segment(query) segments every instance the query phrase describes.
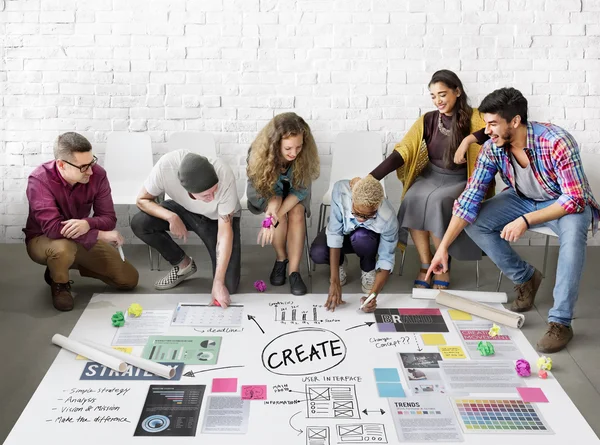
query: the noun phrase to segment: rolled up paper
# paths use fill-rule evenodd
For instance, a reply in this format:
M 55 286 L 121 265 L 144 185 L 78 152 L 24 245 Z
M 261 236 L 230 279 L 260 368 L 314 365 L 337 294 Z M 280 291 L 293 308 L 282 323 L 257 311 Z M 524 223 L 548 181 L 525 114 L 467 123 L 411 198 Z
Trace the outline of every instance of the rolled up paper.
M 175 376 L 176 370 L 175 368 L 158 363 L 113 349 L 109 347 L 86 340 L 81 340 L 84 344 L 105 353 L 122 360 L 127 363 L 166 379 L 170 379 Z
M 435 300 L 439 304 L 468 313 L 493 322 L 503 324 L 510 327 L 517 328 L 521 328 L 524 322 L 525 318 L 523 314 L 511 312 L 504 309 L 496 308 L 442 291 L 440 291 Z
M 127 369 L 127 363 L 123 360 L 118 358 L 111 354 L 101 351 L 81 342 L 71 339 L 59 334 L 55 334 L 52 338 L 52 343 L 60 347 L 76 354 L 79 354 L 118 372 L 125 372 Z
M 506 303 L 508 299 L 506 292 L 482 292 L 476 291 L 452 290 L 453 295 L 457 295 L 470 300 L 485 303 Z M 413 288 L 412 293 L 412 299 L 426 299 L 433 300 L 436 298 L 439 291 L 436 289 Z

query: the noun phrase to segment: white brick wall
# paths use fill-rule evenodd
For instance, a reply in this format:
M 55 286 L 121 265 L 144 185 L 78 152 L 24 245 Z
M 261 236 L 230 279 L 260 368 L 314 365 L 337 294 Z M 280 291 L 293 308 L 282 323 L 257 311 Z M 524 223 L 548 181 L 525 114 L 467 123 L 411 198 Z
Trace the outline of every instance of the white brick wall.
M 502 86 L 516 86 L 530 99 L 531 119 L 556 122 L 573 133 L 585 151 L 600 151 L 600 0 L 589 0 L 321 0 L 0 0 L 0 225 L 0 242 L 20 241 L 28 207 L 23 193 L 27 176 L 36 165 L 52 157 L 52 141 L 61 131 L 78 130 L 90 138 L 102 160 L 108 133 L 112 131 L 150 131 L 156 158 L 165 152 L 172 131 L 209 131 L 215 134 L 219 154 L 230 162 L 239 179 L 239 193 L 243 194 L 246 149 L 258 130 L 276 113 L 293 110 L 304 116 L 314 130 L 322 160 L 322 176 L 313 187 L 315 223 L 319 199 L 327 186 L 331 162 L 331 146 L 337 132 L 365 130 L 377 132 L 388 150 L 400 139 L 418 115 L 432 109 L 425 86 L 434 70 L 447 67 L 459 73 L 475 107 L 487 92 Z M 244 215 L 244 242 L 253 243 L 260 218 Z M 118 208 L 119 226 L 131 240 L 127 217 L 137 212 L 135 208 Z M 392 201 L 398 206 L 400 184 L 391 174 L 386 183 Z

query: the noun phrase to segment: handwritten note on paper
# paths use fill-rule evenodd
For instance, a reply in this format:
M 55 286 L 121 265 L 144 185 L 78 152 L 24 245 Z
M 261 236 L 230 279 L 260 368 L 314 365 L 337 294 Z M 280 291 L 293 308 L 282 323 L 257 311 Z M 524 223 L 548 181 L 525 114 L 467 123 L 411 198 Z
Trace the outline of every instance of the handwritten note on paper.
M 267 400 L 267 385 L 242 385 L 241 390 L 241 396 L 242 400 Z
M 108 386 L 106 387 L 75 387 L 63 390 L 61 395 L 56 400 L 56 406 L 52 408 L 52 412 L 56 417 L 45 420 L 61 424 L 92 423 L 101 424 L 132 423 L 128 417 L 121 414 L 122 406 L 126 404 L 127 397 L 131 389 L 129 388 Z
M 444 359 L 465 359 L 466 357 L 463 349 L 459 346 L 439 346 L 439 350 L 441 354 Z

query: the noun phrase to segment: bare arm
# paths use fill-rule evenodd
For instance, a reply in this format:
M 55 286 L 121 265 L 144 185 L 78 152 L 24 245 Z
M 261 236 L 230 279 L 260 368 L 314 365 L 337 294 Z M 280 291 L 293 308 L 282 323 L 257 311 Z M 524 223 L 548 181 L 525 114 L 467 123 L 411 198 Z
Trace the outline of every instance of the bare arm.
M 467 221 L 459 217 L 453 215 L 439 247 L 436 252 L 427 273 L 426 279 L 427 281 L 432 273 L 436 274 L 445 273 L 448 271 L 448 248 L 469 223 Z
M 299 202 L 298 197 L 292 194 L 289 194 L 283 201 L 277 212 L 278 218 L 280 218 L 284 215 L 285 215 Z
M 178 216 L 176 214 L 165 208 L 159 205 L 156 201 L 156 196 L 151 195 L 146 189 L 147 188 L 143 187 L 138 196 L 136 200 L 137 207 L 145 213 L 163 220 L 168 221 L 174 216 L 172 215 Z
M 216 251 L 216 267 L 214 280 L 224 284 L 225 281 L 225 277 L 232 251 L 233 239 L 233 227 L 232 225 L 233 219 L 232 215 L 227 215 L 223 216 L 219 216 L 218 223 L 218 227 Z
M 390 274 L 389 270 L 380 269 L 376 273 L 375 281 L 372 289 L 371 293 L 374 293 L 379 294 L 383 288 L 388 279 Z

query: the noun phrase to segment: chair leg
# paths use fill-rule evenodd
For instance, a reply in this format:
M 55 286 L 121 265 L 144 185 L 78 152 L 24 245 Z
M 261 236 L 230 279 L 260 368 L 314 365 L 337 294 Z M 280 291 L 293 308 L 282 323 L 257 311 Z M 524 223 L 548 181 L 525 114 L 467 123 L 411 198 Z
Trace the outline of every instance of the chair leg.
M 499 292 L 503 275 L 502 270 L 501 272 L 500 270 L 499 275 L 497 286 L 496 292 Z
M 159 253 L 157 256 L 157 268 L 156 270 L 160 271 L 161 269 L 161 256 Z
M 154 269 L 154 264 L 152 252 L 152 247 L 148 245 L 148 255 L 149 259 L 150 269 L 152 272 Z
M 306 215 L 305 216 L 305 247 L 306 253 L 305 251 L 307 262 L 307 269 L 309 277 L 313 276 L 312 275 L 311 270 L 312 269 L 311 264 L 310 254 L 309 243 L 308 231 Z
M 542 277 L 545 278 L 546 273 L 547 259 L 548 255 L 549 245 L 550 236 L 546 234 L 545 251 L 543 265 Z
M 405 263 L 406 247 L 405 248 L 402 254 L 400 266 L 399 271 L 399 276 L 402 276 L 403 272 L 404 264 Z
M 478 289 L 480 287 L 479 284 L 479 261 L 480 260 L 476 261 L 476 288 Z

